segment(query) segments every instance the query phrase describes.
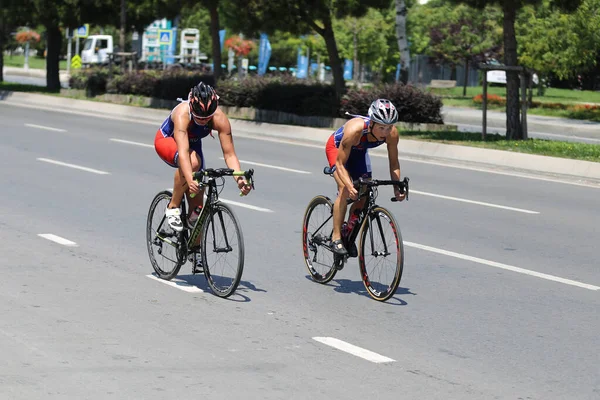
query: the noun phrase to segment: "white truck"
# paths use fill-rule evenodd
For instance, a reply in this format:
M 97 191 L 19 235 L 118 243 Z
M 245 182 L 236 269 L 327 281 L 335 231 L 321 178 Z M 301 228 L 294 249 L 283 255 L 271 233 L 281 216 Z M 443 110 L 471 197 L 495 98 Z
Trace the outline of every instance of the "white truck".
M 108 64 L 108 54 L 114 52 L 113 41 L 113 37 L 110 35 L 92 35 L 87 37 L 83 45 L 83 49 L 81 52 L 82 65 L 97 64 Z

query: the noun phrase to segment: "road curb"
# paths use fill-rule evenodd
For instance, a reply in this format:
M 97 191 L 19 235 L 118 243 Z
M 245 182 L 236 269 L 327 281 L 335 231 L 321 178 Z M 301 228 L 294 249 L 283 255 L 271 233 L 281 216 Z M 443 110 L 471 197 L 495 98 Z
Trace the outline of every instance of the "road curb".
M 522 170 L 547 174 L 552 174 L 596 180 L 600 180 L 600 163 L 496 150 L 456 145 L 401 139 L 399 150 L 401 155 L 459 162 L 467 162 Z M 144 108 L 91 101 L 65 98 L 47 95 L 17 92 L 0 92 L 0 102 L 20 106 L 87 114 L 105 118 L 132 120 L 149 124 L 160 124 L 167 115 L 166 110 Z M 330 129 L 275 124 L 243 120 L 231 119 L 233 131 L 237 130 L 263 137 L 304 142 L 324 146 L 332 130 Z M 376 154 L 384 154 L 387 150 L 381 148 L 371 150 Z

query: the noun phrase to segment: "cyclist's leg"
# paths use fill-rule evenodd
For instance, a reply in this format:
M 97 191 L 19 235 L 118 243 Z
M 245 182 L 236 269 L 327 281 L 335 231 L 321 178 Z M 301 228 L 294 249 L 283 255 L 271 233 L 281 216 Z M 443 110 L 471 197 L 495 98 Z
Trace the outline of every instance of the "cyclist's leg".
M 333 174 L 338 190 L 338 194 L 333 206 L 333 226 L 332 241 L 333 251 L 338 254 L 343 255 L 347 254 L 345 249 L 341 240 L 341 228 L 347 208 L 346 199 L 349 194 L 340 178 L 337 169 Z M 334 143 L 334 136 L 331 135 L 326 145 L 326 154 L 330 168 L 334 166 L 336 162 L 338 150 Z
M 203 155 L 201 141 L 190 145 L 191 154 L 190 154 L 192 166 L 192 170 L 195 172 L 199 171 L 202 168 L 206 168 L 204 156 Z M 189 193 L 187 190 L 187 185 L 184 178 L 181 172 L 180 177 L 186 186 L 186 192 L 188 203 L 190 206 L 188 210 L 189 214 L 197 207 L 202 207 L 204 198 L 204 189 L 201 189 L 200 193 L 196 196 L 193 199 L 189 197 Z
M 160 130 L 158 130 L 154 142 L 155 150 L 159 156 L 165 163 L 174 168 L 177 168 L 178 155 L 177 146 L 173 137 L 165 137 Z M 183 189 L 177 181 L 178 169 L 176 169 L 175 174 L 176 178 L 171 199 L 165 212 L 168 222 L 172 229 L 179 232 L 183 230 L 179 206 L 183 195 Z

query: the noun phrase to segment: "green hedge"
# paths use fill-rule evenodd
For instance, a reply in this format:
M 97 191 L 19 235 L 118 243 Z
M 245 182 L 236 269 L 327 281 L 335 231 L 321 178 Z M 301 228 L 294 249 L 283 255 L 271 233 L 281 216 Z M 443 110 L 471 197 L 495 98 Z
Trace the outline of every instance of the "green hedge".
M 416 123 L 443 123 L 441 112 L 442 103 L 440 98 L 410 85 L 390 84 L 363 89 L 350 88 L 338 104 L 333 85 L 300 80 L 290 77 L 250 77 L 240 80 L 231 79 L 219 81 L 216 85 L 212 76 L 203 75 L 196 72 L 177 69 L 162 71 L 141 71 L 123 74 L 113 74 L 112 79 L 108 80 L 108 71 L 101 69 L 91 69 L 77 72 L 72 75 L 70 82 L 73 88 L 86 89 L 94 95 L 105 92 L 121 94 L 128 94 L 167 99 L 186 98 L 190 88 L 201 81 L 215 86 L 220 98 L 221 105 L 247 107 L 285 112 L 305 116 L 345 117 L 346 112 L 365 115 L 371 102 L 377 98 L 386 98 L 392 101 L 398 109 L 400 121 Z

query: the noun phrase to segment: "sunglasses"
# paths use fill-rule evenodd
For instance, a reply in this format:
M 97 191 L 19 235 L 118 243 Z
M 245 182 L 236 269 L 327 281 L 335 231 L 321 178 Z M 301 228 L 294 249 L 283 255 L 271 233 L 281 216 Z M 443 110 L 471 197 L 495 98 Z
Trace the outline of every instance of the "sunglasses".
M 201 117 L 196 114 L 192 111 L 191 110 L 191 114 L 195 121 L 196 120 L 197 122 L 204 123 L 209 121 L 213 118 L 214 114 L 214 113 L 209 116 L 205 117 Z

